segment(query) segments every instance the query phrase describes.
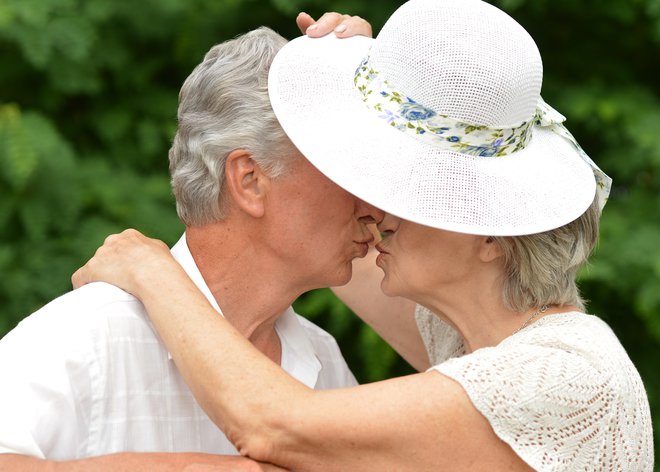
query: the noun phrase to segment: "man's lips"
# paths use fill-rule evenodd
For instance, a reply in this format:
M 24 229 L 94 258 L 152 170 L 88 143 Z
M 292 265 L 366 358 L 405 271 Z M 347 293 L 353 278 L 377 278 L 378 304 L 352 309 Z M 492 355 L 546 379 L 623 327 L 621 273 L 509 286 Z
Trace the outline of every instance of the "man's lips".
M 374 241 L 374 238 L 372 234 L 371 236 L 360 240 L 354 240 L 354 243 L 359 244 L 359 245 L 366 244 L 368 245 Z
M 373 242 L 374 239 L 372 235 L 372 237 L 363 239 L 361 240 L 356 240 L 353 242 L 359 246 L 360 246 L 360 253 L 361 253 L 359 257 L 365 257 L 369 250 L 369 246 L 371 242 Z
M 381 242 L 380 242 L 376 244 L 375 247 L 381 254 L 389 254 L 388 251 L 383 248 L 383 246 Z
M 373 242 L 374 240 L 375 239 L 373 234 L 369 233 L 368 232 L 369 236 L 357 242 L 363 243 L 367 243 L 368 244 Z

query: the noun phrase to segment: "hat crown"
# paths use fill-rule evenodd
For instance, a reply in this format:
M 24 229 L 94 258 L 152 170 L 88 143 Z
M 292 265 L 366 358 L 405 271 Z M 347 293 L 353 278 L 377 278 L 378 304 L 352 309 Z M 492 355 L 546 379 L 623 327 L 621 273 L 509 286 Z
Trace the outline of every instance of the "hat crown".
M 542 62 L 537 46 L 531 37 L 516 21 L 500 10 L 479 0 L 411 0 L 399 8 L 383 27 L 370 53 L 370 62 L 388 82 L 422 105 L 436 112 L 466 122 L 494 127 L 513 126 L 533 118 L 540 95 L 542 76 Z
M 541 232 L 556 228 L 578 218 L 595 199 L 597 169 L 560 123 L 559 113 L 549 113 L 540 96 L 542 65 L 538 48 L 522 27 L 502 11 L 480 0 L 410 0 L 394 13 L 375 40 L 363 37 L 340 39 L 331 34 L 319 40 L 302 37 L 289 42 L 278 54 L 270 70 L 269 89 L 273 109 L 283 128 L 301 153 L 331 180 L 368 203 L 407 220 L 445 230 L 489 236 L 511 236 Z

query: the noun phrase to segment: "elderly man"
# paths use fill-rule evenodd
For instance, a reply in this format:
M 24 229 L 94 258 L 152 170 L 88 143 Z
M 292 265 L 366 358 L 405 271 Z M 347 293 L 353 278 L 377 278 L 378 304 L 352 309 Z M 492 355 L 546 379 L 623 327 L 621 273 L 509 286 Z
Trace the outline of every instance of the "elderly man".
M 366 225 L 381 217 L 376 210 L 334 185 L 308 163 L 284 135 L 270 107 L 266 88 L 269 63 L 286 40 L 265 27 L 212 48 L 184 83 L 180 95 L 177 133 L 170 151 L 170 167 L 178 214 L 187 227 L 184 235 L 171 251 L 215 308 L 261 351 L 300 381 L 313 388 L 334 388 L 356 384 L 332 336 L 294 313 L 289 304 L 303 292 L 320 287 L 341 285 L 350 281 L 353 258 L 365 256 L 372 236 Z M 55 466 L 64 470 L 99 470 L 140 469 L 177 470 L 193 463 L 217 464 L 232 468 L 248 464 L 247 459 L 206 454 L 237 454 L 233 446 L 201 410 L 154 331 L 139 300 L 107 284 L 92 284 L 58 298 L 24 320 L 0 342 L 0 369 L 4 382 L 0 394 L 0 453 L 0 470 L 43 469 Z M 125 451 L 192 452 L 174 457 L 161 454 L 112 454 Z

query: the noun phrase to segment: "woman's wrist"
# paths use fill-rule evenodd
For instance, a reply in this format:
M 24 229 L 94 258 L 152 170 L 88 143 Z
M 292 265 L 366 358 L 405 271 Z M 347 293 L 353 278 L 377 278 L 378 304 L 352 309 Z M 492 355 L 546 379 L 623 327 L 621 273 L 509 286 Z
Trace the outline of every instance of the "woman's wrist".
M 187 284 L 194 285 L 181 266 L 169 253 L 167 256 L 159 255 L 142 262 L 137 262 L 134 268 L 127 273 L 126 286 L 125 290 L 133 295 L 144 303 L 161 297 L 166 294 L 175 293 L 180 292 Z

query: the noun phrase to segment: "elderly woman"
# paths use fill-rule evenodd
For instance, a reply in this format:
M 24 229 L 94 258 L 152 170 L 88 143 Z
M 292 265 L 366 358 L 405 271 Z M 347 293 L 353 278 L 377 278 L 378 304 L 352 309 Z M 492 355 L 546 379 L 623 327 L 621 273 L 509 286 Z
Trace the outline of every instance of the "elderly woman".
M 74 276 L 75 284 L 104 279 L 139 296 L 195 395 L 208 414 L 246 456 L 297 470 L 652 470 L 653 452 L 649 406 L 641 379 L 613 332 L 597 317 L 586 314 L 574 278 L 596 243 L 600 212 L 609 192 L 609 181 L 561 124 L 563 117 L 540 100 L 542 69 L 537 47 L 521 26 L 497 8 L 477 0 L 411 0 L 394 13 L 375 40 L 358 37 L 346 40 L 297 38 L 282 49 L 271 67 L 269 89 L 274 110 L 289 138 L 322 173 L 350 192 L 387 212 L 377 227 L 383 235 L 376 263 L 385 274 L 380 285 L 393 304 L 369 287 L 375 271 L 365 268 L 342 294 L 417 367 L 433 366 L 423 373 L 343 390 L 313 391 L 289 377 L 242 338 L 207 302 L 170 256 L 166 246 L 132 231 L 110 238 L 93 259 Z M 420 335 L 412 330 L 414 311 L 429 358 L 419 356 Z

